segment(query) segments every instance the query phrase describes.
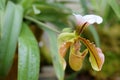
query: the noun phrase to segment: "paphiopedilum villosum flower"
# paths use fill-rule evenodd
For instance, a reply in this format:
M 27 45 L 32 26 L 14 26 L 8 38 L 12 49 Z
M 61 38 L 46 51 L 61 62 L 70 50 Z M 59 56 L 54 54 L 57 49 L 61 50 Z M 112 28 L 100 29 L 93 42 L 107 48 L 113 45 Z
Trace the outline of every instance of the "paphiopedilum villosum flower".
M 103 21 L 101 17 L 96 15 L 88 15 L 84 16 L 73 14 L 75 16 L 77 23 L 77 25 L 76 30 L 72 31 L 71 32 L 70 28 L 68 28 L 64 29 L 62 33 L 58 36 L 58 42 L 59 52 L 61 56 L 61 61 L 63 65 L 64 70 L 66 67 L 66 61 L 64 59 L 65 56 L 69 48 L 70 48 L 69 60 L 69 64 L 71 68 L 75 71 L 77 71 L 81 69 L 83 62 L 83 61 L 86 56 L 89 50 L 90 55 L 89 60 L 93 69 L 97 71 L 100 71 L 103 65 L 104 61 L 104 55 L 101 50 L 101 49 L 95 46 L 96 45 L 92 43 L 88 40 L 80 36 L 80 35 L 82 32 L 88 25 L 96 23 L 99 24 Z M 80 52 L 81 44 L 81 42 L 88 48 L 86 49 L 82 52 Z

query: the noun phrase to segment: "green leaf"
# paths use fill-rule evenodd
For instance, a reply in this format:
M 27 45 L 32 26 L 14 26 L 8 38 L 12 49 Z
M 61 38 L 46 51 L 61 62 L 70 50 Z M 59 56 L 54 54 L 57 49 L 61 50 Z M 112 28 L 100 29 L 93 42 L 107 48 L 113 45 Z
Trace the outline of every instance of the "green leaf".
M 59 33 L 60 32 L 56 29 L 45 24 L 32 17 L 28 16 L 25 16 L 26 19 L 34 22 L 39 25 L 41 25 L 39 27 L 43 29 L 46 28 L 44 29 L 48 29 L 55 32 Z
M 101 6 L 100 7 L 101 3 L 101 0 L 91 0 L 90 2 L 93 7 L 94 10 L 99 11 L 99 10 Z
M 80 6 L 81 4 L 84 11 L 85 15 L 86 14 L 88 13 L 88 9 L 86 4 L 86 0 L 80 0 L 80 4 L 81 2 Z
M 25 8 L 23 9 L 27 9 L 27 8 L 32 6 L 33 2 L 37 0 L 28 0 L 30 1 L 26 0 L 17 0 L 19 4 L 20 4 Z
M 107 0 L 109 5 L 110 5 L 116 14 L 119 18 L 120 20 L 120 6 L 117 2 L 116 0 Z
M 49 38 L 51 49 L 52 54 L 50 55 L 52 55 L 52 59 L 55 70 L 57 76 L 59 80 L 63 80 L 64 78 L 64 71 L 60 58 L 60 54 L 58 53 L 57 42 L 57 37 L 55 32 L 48 30 L 47 31 L 47 32 L 49 36 Z M 46 29 L 45 28 L 45 30 L 46 30 Z
M 0 75 L 2 76 L 7 75 L 8 72 L 12 64 L 15 51 L 18 37 L 19 34 L 21 29 L 21 24 L 23 16 L 23 10 L 21 6 L 20 5 L 16 5 L 11 2 L 8 2 L 5 13 L 5 16 L 3 20 L 2 33 L 2 37 L 0 41 Z
M 99 36 L 96 30 L 95 30 L 94 26 L 90 25 L 92 26 L 88 27 L 88 28 L 92 34 L 94 39 L 97 46 L 100 47 L 100 41 Z
M 51 50 L 51 54 L 53 63 L 55 70 L 57 76 L 59 80 L 63 80 L 64 78 L 64 71 L 63 66 L 61 62 L 60 55 L 58 52 L 57 43 L 57 37 L 55 32 L 59 32 L 57 31 L 56 30 L 41 22 L 31 17 L 27 16 L 25 18 L 39 25 L 38 27 L 42 28 L 43 30 L 47 32 L 49 36 L 49 40 L 47 41 L 50 41 Z
M 29 29 L 27 25 L 25 24 L 23 24 L 22 30 L 20 34 L 18 45 L 19 46 L 19 50 L 18 53 L 19 51 L 18 58 L 18 80 L 38 80 L 39 74 L 39 70 L 40 66 L 39 68 L 40 63 L 39 48 L 36 40 L 34 36 L 30 30 Z
M 5 7 L 6 0 L 0 0 L 0 10 L 3 10 Z
M 1 40 L 2 30 L 3 20 L 2 20 L 4 16 L 4 12 L 5 4 L 6 0 L 0 0 L 0 38 Z
M 59 19 L 60 20 L 66 19 L 70 14 L 72 14 L 70 9 L 66 8 L 64 5 L 57 3 L 41 3 L 40 2 L 32 4 L 37 7 L 36 8 L 40 11 L 40 14 L 35 15 L 34 11 L 32 7 L 29 8 L 29 10 L 27 10 L 26 14 L 34 17 L 37 19 L 44 21 L 55 21 Z
M 2 35 L 2 30 L 3 20 L 2 20 L 4 17 L 4 11 L 2 10 L 0 10 L 0 40 Z
M 60 31 L 69 26 L 69 24 L 67 22 L 69 21 L 71 23 L 73 22 L 68 19 L 65 20 L 61 21 L 57 20 L 55 21 L 51 21 L 51 23 L 55 25 Z

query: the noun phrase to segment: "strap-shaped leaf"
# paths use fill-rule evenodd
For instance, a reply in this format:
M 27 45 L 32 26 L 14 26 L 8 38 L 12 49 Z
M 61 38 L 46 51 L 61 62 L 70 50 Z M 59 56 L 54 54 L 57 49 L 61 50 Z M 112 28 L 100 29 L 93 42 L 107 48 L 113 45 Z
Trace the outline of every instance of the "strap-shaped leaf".
M 58 33 L 60 32 L 56 29 L 49 26 L 42 22 L 41 22 L 38 20 L 34 18 L 29 16 L 25 16 L 26 19 L 31 21 L 34 22 L 40 26 L 40 28 L 44 28 L 44 26 L 46 30 L 47 29 Z
M 52 54 L 51 52 L 52 59 L 56 74 L 59 80 L 63 80 L 64 78 L 64 71 L 63 66 L 65 65 L 62 65 L 59 53 L 58 54 L 57 42 L 57 38 L 56 34 L 53 29 L 50 29 L 50 27 L 45 25 L 46 24 L 42 23 L 39 21 L 31 17 L 24 17 L 27 19 L 34 22 L 39 25 L 40 29 L 41 28 L 48 33 L 49 39 L 48 41 L 50 41 L 50 46 L 51 50 Z M 48 29 L 48 27 L 49 27 L 49 28 Z
M 22 31 L 21 31 L 18 44 L 19 44 L 19 49 L 18 53 L 19 51 L 18 58 L 18 80 L 38 80 L 39 74 L 39 70 L 40 66 L 39 68 L 40 59 L 39 54 L 39 50 L 37 42 L 34 36 L 30 30 L 29 29 L 27 25 L 25 24 L 23 24 Z
M 97 31 L 93 25 L 90 25 L 88 28 L 93 36 L 94 39 L 97 46 L 99 47 L 100 45 L 100 41 L 99 36 Z
M 11 2 L 8 2 L 5 13 L 5 16 L 3 20 L 2 18 L 3 22 L 2 31 L 2 36 L 0 42 L 0 75 L 6 75 L 10 68 L 12 64 L 13 59 L 16 47 L 16 45 L 19 33 L 20 33 L 21 28 L 21 24 L 23 16 L 23 10 L 21 6 L 20 5 L 16 5 Z
M 30 1 L 26 0 L 15 0 L 25 8 L 23 9 L 27 9 L 27 8 L 32 6 L 32 3 L 36 1 L 37 0 L 28 0 Z
M 40 20 L 41 22 L 41 20 L 44 21 L 55 21 L 59 19 L 60 20 L 67 19 L 67 17 L 71 14 L 72 14 L 70 9 L 61 4 L 57 3 L 51 3 L 40 1 L 36 3 L 34 3 L 34 4 L 38 10 L 40 10 L 41 13 L 38 15 L 34 15 L 34 10 L 31 10 L 31 8 L 28 9 L 30 9 L 28 13 L 27 11 L 27 14 L 35 17 L 35 18 Z M 26 0 L 26 3 L 23 5 L 27 6 L 25 5 L 29 2 Z
M 2 10 L 0 10 L 0 40 L 2 35 L 2 30 L 3 20 L 2 20 L 4 17 L 4 11 Z
M 103 65 L 104 61 L 104 56 L 101 50 L 99 49 L 101 48 L 98 48 L 92 43 L 88 40 L 84 39 L 86 38 L 79 37 L 80 41 L 81 41 L 85 44 L 88 49 L 90 53 L 90 58 L 89 58 L 93 69 L 97 71 L 100 71 Z
M 64 71 L 61 59 L 59 58 L 61 57 L 59 53 L 58 54 L 57 42 L 57 38 L 56 34 L 53 29 L 50 29 L 50 27 L 46 25 L 43 23 L 42 23 L 39 21 L 31 17 L 24 17 L 27 19 L 34 22 L 39 25 L 40 29 L 41 28 L 48 33 L 49 39 L 48 41 L 50 41 L 50 46 L 52 59 L 56 74 L 59 80 L 63 80 L 64 78 Z M 48 27 L 49 27 L 49 28 L 48 29 Z
M 0 40 L 1 38 L 2 33 L 1 35 L 2 31 L 2 27 L 3 23 L 2 20 L 3 22 L 4 12 L 5 4 L 6 0 L 0 0 Z
M 117 0 L 107 0 L 108 3 L 112 8 L 120 20 L 120 6 L 117 2 Z
M 60 56 L 58 52 L 57 43 L 57 37 L 55 32 L 48 30 L 47 31 L 47 32 L 49 36 L 49 38 L 51 49 L 52 54 L 50 55 L 52 55 L 52 59 L 53 63 L 56 73 L 57 76 L 59 80 L 63 80 L 64 78 L 64 71 L 63 66 L 65 65 L 62 64 Z
M 5 6 L 5 4 L 6 0 L 0 0 L 0 10 L 4 10 Z

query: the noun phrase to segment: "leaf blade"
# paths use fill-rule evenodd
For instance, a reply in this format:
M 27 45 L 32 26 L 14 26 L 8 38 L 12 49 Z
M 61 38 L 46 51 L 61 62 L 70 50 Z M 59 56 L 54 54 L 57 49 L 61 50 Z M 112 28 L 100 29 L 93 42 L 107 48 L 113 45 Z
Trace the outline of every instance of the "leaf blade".
M 23 17 L 22 18 L 23 14 L 23 10 L 21 6 L 20 5 L 16 5 L 11 2 L 8 2 L 6 9 L 5 16 L 3 20 L 3 24 L 2 29 L 3 27 L 2 32 L 2 37 L 0 41 L 0 75 L 4 76 L 7 75 L 8 72 L 12 64 L 12 62 L 14 55 L 16 47 L 18 36 L 20 32 L 22 19 Z
M 99 36 L 94 26 L 90 25 L 92 26 L 88 27 L 88 28 L 92 34 L 94 39 L 97 46 L 100 47 L 100 41 Z
M 57 77 L 59 80 L 63 80 L 64 78 L 64 71 L 63 66 L 61 62 L 60 55 L 58 52 L 57 43 L 57 37 L 55 32 L 59 32 L 54 29 L 51 29 L 51 27 L 33 18 L 29 16 L 24 17 L 29 20 L 34 22 L 40 26 L 37 27 L 41 28 L 48 33 L 50 41 L 49 39 L 50 43 L 51 48 L 50 46 L 51 49 L 52 55 L 51 53 L 53 63 Z
M 29 29 L 27 25 L 25 24 L 24 23 L 22 29 L 19 39 L 19 48 L 18 63 L 18 80 L 38 80 L 39 74 L 39 62 L 40 64 L 39 50 L 37 42 L 34 37 L 32 33 Z
M 4 10 L 5 6 L 5 4 L 6 0 L 0 0 L 0 10 Z
M 64 78 L 64 71 L 63 66 L 61 62 L 60 55 L 58 52 L 57 43 L 57 37 L 55 32 L 49 30 L 49 32 L 47 29 L 47 32 L 49 36 L 51 48 L 51 52 L 53 53 L 51 53 L 53 64 L 53 65 L 55 69 L 56 74 L 59 80 L 63 80 Z
M 112 8 L 120 20 L 120 9 L 119 5 L 116 0 L 107 0 L 108 3 Z
M 2 18 L 3 20 L 4 16 L 5 4 L 6 0 L 0 0 L 0 38 L 1 40 L 2 32 L 2 27 L 3 23 Z

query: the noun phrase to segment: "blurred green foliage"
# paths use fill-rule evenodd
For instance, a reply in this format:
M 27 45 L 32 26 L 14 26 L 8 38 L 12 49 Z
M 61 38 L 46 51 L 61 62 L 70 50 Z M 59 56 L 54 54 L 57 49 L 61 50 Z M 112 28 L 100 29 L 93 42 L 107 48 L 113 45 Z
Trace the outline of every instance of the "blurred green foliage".
M 0 0 L 0 79 L 3 79 L 3 74 L 7 76 L 13 62 L 13 58 L 16 52 L 15 51 L 16 48 L 19 49 L 19 45 L 18 47 L 17 44 L 18 39 L 22 33 L 20 28 L 24 29 L 23 22 L 31 29 L 31 31 L 26 31 L 25 35 L 29 37 L 29 32 L 32 36 L 30 38 L 34 39 L 34 36 L 36 37 L 37 41 L 33 40 L 39 44 L 41 41 L 44 45 L 40 47 L 36 44 L 35 45 L 36 48 L 40 48 L 40 55 L 45 57 L 43 57 L 41 57 L 41 63 L 47 63 L 51 64 L 51 62 L 53 63 L 56 73 L 57 76 L 59 80 L 63 80 L 64 71 L 62 70 L 62 66 L 60 62 L 60 58 L 58 53 L 57 50 L 57 44 L 56 40 L 58 33 L 60 33 L 63 28 L 70 27 L 74 29 L 75 27 L 75 20 L 72 15 L 74 11 L 74 13 L 79 13 L 83 15 L 88 14 L 95 14 L 99 15 L 104 18 L 102 19 L 104 20 L 102 24 L 98 26 L 97 24 L 89 26 L 88 30 L 87 30 L 81 35 L 84 36 L 90 39 L 96 43 L 96 45 L 101 47 L 105 55 L 105 63 L 101 72 L 93 72 L 95 71 L 91 70 L 90 65 L 86 60 L 82 70 L 78 72 L 77 73 L 70 70 L 69 68 L 66 70 L 66 74 L 68 74 L 67 72 L 70 72 L 67 78 L 68 80 L 76 78 L 80 73 L 81 75 L 85 71 L 89 72 L 90 75 L 95 77 L 97 80 L 100 79 L 116 79 L 113 77 L 119 77 L 120 75 L 120 71 L 119 67 L 120 65 L 119 61 L 120 51 L 120 32 L 119 34 L 120 26 L 120 1 L 118 0 L 72 0 L 74 1 L 66 0 L 15 0 Z M 24 47 L 29 49 L 27 53 L 30 54 L 35 50 L 32 45 L 32 42 L 28 42 L 30 46 L 24 46 Z M 29 75 L 35 73 L 38 75 L 34 78 L 37 80 L 39 72 L 39 68 L 37 66 L 37 70 L 33 73 L 26 70 L 26 73 L 29 72 Z M 71 7 L 67 5 L 70 4 L 75 4 L 72 6 L 79 6 L 79 10 L 75 10 L 70 8 Z M 38 56 L 31 55 L 30 58 L 35 59 L 33 58 L 39 59 Z M 34 62 L 34 65 L 36 66 L 40 64 L 38 60 L 37 62 Z M 27 66 L 27 68 L 30 68 L 35 67 L 34 66 Z M 38 55 L 39 50 L 38 49 L 35 53 Z M 41 36 L 46 36 L 44 40 L 43 37 Z M 6 6 L 11 5 L 10 8 Z M 18 64 L 22 62 L 21 61 L 19 62 L 18 60 Z M 35 80 L 32 77 L 31 80 Z M 32 64 L 31 62 L 27 65 Z M 46 60 L 44 62 L 43 58 Z M 71 75 L 74 77 L 69 77 Z M 45 40 L 46 38 L 47 40 L 46 42 Z M 25 55 L 21 56 L 25 57 Z M 29 58 L 27 58 L 28 60 L 29 62 Z M 34 35 L 33 37 L 32 32 Z M 32 27 L 33 25 L 34 29 Z M 17 28 L 15 27 L 18 26 Z M 18 31 L 16 30 L 19 29 Z M 24 52 L 22 53 L 25 54 Z

